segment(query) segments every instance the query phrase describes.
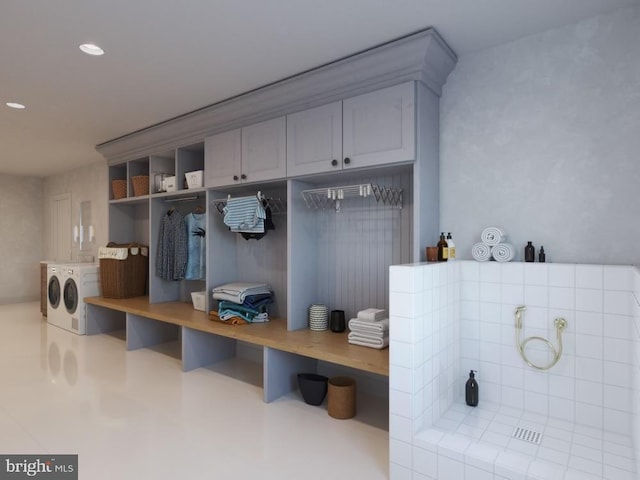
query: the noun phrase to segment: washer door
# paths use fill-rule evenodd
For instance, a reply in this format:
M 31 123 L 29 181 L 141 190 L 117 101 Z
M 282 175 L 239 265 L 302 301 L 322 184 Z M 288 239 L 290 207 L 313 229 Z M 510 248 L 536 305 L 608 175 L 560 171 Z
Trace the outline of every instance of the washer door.
M 73 278 L 70 278 L 65 281 L 63 293 L 63 297 L 65 306 L 68 313 L 71 314 L 75 313 L 78 306 L 78 291 L 76 283 Z
M 49 305 L 54 308 L 58 308 L 61 298 L 61 290 L 60 283 L 58 277 L 54 275 L 50 279 L 48 283 L 48 297 Z

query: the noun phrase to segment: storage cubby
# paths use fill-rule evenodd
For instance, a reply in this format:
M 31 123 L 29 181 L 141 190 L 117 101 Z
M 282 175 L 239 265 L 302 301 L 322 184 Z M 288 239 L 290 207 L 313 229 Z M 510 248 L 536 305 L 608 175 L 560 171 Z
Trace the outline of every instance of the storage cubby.
M 176 172 L 178 189 L 187 189 L 188 187 L 185 176 L 189 172 L 202 171 L 202 185 L 189 189 L 192 190 L 202 190 L 204 185 L 204 167 L 205 163 L 204 158 L 204 142 L 196 144 L 178 148 L 176 152 L 177 169 Z
M 163 193 L 165 190 L 162 181 L 163 178 L 176 175 L 176 155 L 175 150 L 171 150 L 160 154 L 153 155 L 149 157 L 150 183 L 151 187 L 150 192 L 153 194 Z
M 266 185 L 260 192 L 267 202 L 274 202 L 272 213 L 272 220 L 275 226 L 275 230 L 268 230 L 265 236 L 259 240 L 253 239 L 246 240 L 240 233 L 232 233 L 224 223 L 224 214 L 219 212 L 229 196 L 237 197 L 257 195 L 259 190 L 256 186 L 239 189 L 208 191 L 208 212 L 209 228 L 207 234 L 208 283 L 207 305 L 209 310 L 217 308 L 209 293 L 212 288 L 225 283 L 239 281 L 269 283 L 274 293 L 274 301 L 269 310 L 271 317 L 287 317 L 287 213 L 283 207 L 287 195 L 285 182 Z
M 150 185 L 149 184 L 149 158 L 144 158 L 128 162 L 128 197 L 144 197 L 148 195 Z M 134 177 L 147 177 L 146 180 L 147 184 L 146 193 L 141 194 L 140 192 L 135 190 L 134 185 Z
M 316 189 L 338 190 L 342 187 L 363 184 L 381 185 L 402 193 L 404 198 L 411 198 L 412 186 L 412 166 L 406 166 L 388 169 L 380 169 L 366 173 L 330 175 L 289 181 L 289 209 L 290 233 L 289 237 L 288 330 L 307 329 L 307 308 L 314 303 L 326 304 L 331 309 L 345 310 L 347 320 L 354 317 L 358 311 L 369 307 L 388 308 L 388 269 L 390 265 L 412 262 L 412 203 L 406 201 L 402 204 L 379 201 L 372 195 L 347 197 L 340 200 L 338 212 L 333 201 L 318 205 L 304 200 L 303 192 Z
M 110 168 L 108 172 L 109 176 L 109 197 L 110 202 L 115 200 L 113 188 L 113 180 L 121 180 L 126 182 L 126 185 L 128 185 L 128 174 L 127 163 L 108 167 Z M 126 198 L 128 195 L 128 191 L 124 193 Z
M 163 279 L 156 274 L 156 260 L 159 253 L 158 249 L 159 233 L 163 218 L 171 212 L 179 212 L 183 217 L 191 213 L 207 213 L 206 194 L 202 192 L 191 195 L 185 195 L 181 193 L 175 193 L 170 196 L 154 196 L 151 201 L 151 208 L 150 233 L 153 241 L 149 246 L 149 262 L 150 266 L 149 279 L 149 301 L 153 303 L 175 301 L 191 302 L 191 292 L 206 290 L 206 278 L 195 280 L 183 280 L 175 281 Z

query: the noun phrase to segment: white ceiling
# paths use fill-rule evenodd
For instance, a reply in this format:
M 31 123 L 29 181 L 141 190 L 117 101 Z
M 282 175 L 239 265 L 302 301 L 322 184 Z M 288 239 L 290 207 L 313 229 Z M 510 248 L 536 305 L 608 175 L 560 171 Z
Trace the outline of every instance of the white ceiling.
M 639 2 L 635 0 L 238 0 L 0 0 L 0 174 L 47 176 L 101 160 L 95 145 L 205 106 L 429 26 L 434 26 L 459 56 Z M 107 51 L 103 57 L 89 57 L 78 50 L 80 43 L 97 43 Z M 26 104 L 27 110 L 17 111 L 4 107 L 9 100 Z

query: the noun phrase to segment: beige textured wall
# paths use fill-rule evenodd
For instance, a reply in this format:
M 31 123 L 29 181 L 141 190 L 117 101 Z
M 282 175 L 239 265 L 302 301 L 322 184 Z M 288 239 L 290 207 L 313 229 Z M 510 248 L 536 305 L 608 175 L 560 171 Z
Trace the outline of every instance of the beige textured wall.
M 43 245 L 42 226 L 43 222 L 42 199 L 42 179 L 34 177 L 27 177 L 8 175 L 0 175 L 0 245 L 2 249 L 2 267 L 0 271 L 0 303 L 11 303 L 38 300 L 40 291 L 40 276 L 39 263 L 43 255 Z
M 86 255 L 97 257 L 97 249 L 107 243 L 108 229 L 108 171 L 106 163 L 97 163 L 61 174 L 51 176 L 44 179 L 42 192 L 42 211 L 51 212 L 51 200 L 53 196 L 67 193 L 71 193 L 72 225 L 78 224 L 81 201 L 91 201 L 91 215 L 96 237 L 95 241 L 91 244 L 89 253 L 81 252 L 78 244 L 72 244 L 71 255 L 71 261 L 87 261 Z M 51 221 L 49 215 L 45 215 L 43 223 L 44 255 L 45 259 L 53 258 Z

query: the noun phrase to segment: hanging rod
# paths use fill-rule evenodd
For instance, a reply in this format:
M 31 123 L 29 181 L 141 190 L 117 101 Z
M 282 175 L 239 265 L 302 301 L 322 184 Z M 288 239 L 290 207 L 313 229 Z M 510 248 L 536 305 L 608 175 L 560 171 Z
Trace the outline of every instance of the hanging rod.
M 194 196 L 170 198 L 167 198 L 163 200 L 166 202 L 172 203 L 175 202 L 180 202 L 198 200 L 200 197 L 196 195 Z
M 286 201 L 279 198 L 267 197 L 261 192 L 259 190 L 256 196 L 259 200 L 266 202 L 267 206 L 270 208 L 273 215 L 277 215 L 286 213 Z M 211 202 L 215 207 L 219 214 L 224 214 L 224 209 L 228 200 L 229 200 L 233 197 L 229 195 L 225 198 L 220 198 L 211 200 Z
M 352 197 L 360 197 L 367 198 L 372 196 L 377 202 L 401 209 L 403 200 L 402 194 L 402 190 L 370 183 L 344 186 L 327 187 L 317 189 L 303 190 L 301 193 L 308 208 L 325 209 L 332 205 L 336 212 L 340 212 L 342 200 Z

